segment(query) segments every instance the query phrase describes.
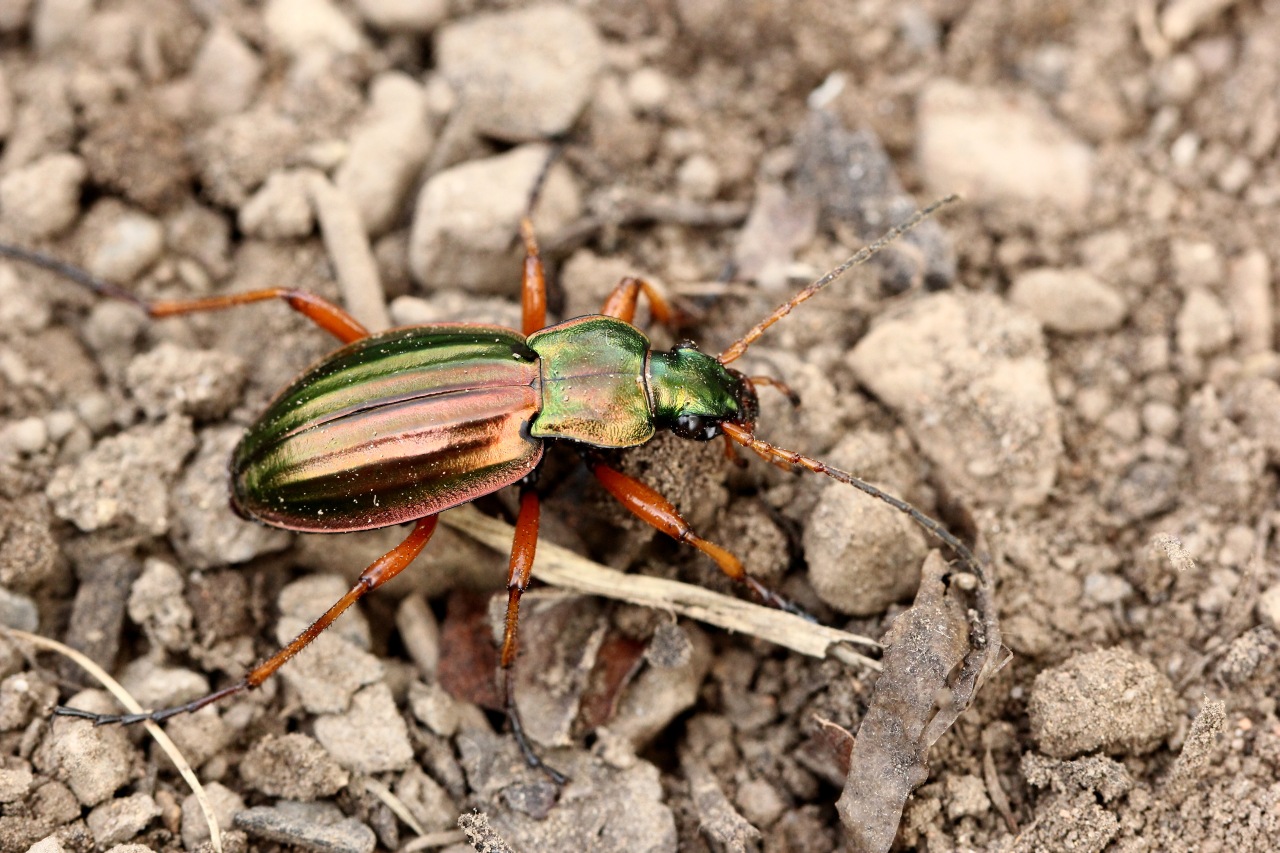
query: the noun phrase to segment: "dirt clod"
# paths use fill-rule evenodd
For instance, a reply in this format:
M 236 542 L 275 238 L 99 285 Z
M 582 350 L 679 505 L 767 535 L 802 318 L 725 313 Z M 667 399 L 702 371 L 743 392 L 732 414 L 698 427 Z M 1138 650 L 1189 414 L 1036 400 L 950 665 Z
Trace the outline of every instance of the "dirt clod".
M 1098 749 L 1121 755 L 1143 754 L 1155 748 L 1172 732 L 1178 708 L 1172 685 L 1149 661 L 1124 648 L 1116 647 L 1073 657 L 1064 663 L 1037 676 L 1028 703 L 1033 736 L 1043 752 L 1054 757 L 1067 758 Z

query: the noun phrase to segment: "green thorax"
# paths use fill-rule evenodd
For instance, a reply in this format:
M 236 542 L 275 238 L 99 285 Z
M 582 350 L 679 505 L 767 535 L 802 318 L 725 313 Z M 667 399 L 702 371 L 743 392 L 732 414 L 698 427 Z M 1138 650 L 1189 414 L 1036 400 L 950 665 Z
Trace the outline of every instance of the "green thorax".
M 646 336 L 632 325 L 611 317 L 596 315 L 573 319 L 536 332 L 527 339 L 527 345 L 541 356 L 542 409 L 530 427 L 530 435 L 541 438 L 567 438 L 600 447 L 632 447 L 646 442 L 655 432 L 649 398 L 645 385 L 645 366 L 650 344 Z
M 683 419 L 703 418 L 719 422 L 739 415 L 738 395 L 742 382 L 712 357 L 685 346 L 666 352 L 651 352 L 649 339 L 632 325 L 614 318 L 597 315 L 578 318 L 542 330 L 528 337 L 527 343 L 541 358 L 542 409 L 530 427 L 530 435 L 541 438 L 567 438 L 600 447 L 632 447 L 648 441 L 659 427 L 672 427 Z

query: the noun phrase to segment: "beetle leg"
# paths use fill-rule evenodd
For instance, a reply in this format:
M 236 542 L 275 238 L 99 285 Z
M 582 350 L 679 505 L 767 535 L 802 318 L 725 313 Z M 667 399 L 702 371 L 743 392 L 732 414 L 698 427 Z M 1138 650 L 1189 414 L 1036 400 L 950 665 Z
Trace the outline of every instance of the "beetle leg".
M 100 295 L 135 304 L 154 319 L 180 314 L 219 310 L 255 302 L 279 299 L 345 344 L 369 335 L 366 328 L 340 307 L 308 291 L 279 287 L 196 299 L 149 302 L 120 287 L 85 270 L 43 253 L 0 243 L 0 255 L 16 259 L 56 273 Z
M 241 681 L 183 705 L 145 713 L 117 715 L 96 714 L 77 709 L 60 706 L 55 709 L 55 714 L 90 719 L 97 725 L 114 723 L 131 724 L 148 720 L 158 722 L 183 713 L 193 712 L 226 697 L 258 687 L 285 663 L 308 645 L 351 605 L 398 574 L 417 557 L 431 537 L 437 525 L 437 516 L 429 516 L 418 520 L 406 539 L 365 569 L 350 590 L 290 643 L 253 669 Z
M 536 237 L 531 220 L 526 216 L 521 220 L 520 227 L 525 250 L 522 285 L 522 332 L 527 336 L 546 327 L 546 300 L 545 273 Z
M 540 497 L 531 487 L 522 489 L 509 566 L 507 585 L 508 599 L 500 661 L 500 681 L 505 709 L 511 724 L 513 734 L 529 766 L 541 769 L 558 785 L 564 785 L 568 780 L 564 775 L 544 763 L 528 742 L 514 698 L 512 670 L 518 648 L 517 640 L 520 598 L 529 585 L 536 549 L 540 519 Z
M 591 471 L 608 492 L 637 517 L 679 542 L 687 543 L 713 559 L 722 571 L 732 579 L 746 585 L 765 604 L 807 618 L 812 618 L 791 602 L 756 579 L 747 574 L 740 560 L 725 549 L 696 535 L 674 506 L 661 494 L 642 482 L 602 463 L 591 463 Z
M 343 309 L 309 291 L 279 287 L 196 299 L 142 303 L 149 316 L 160 318 L 181 314 L 220 310 L 245 304 L 276 299 L 282 299 L 291 308 L 344 343 L 350 343 L 368 336 L 368 330 Z
M 614 317 L 630 324 L 636 312 L 639 294 L 643 292 L 648 301 L 653 319 L 662 324 L 670 326 L 678 325 L 679 313 L 668 298 L 658 286 L 643 279 L 632 277 L 626 277 L 619 282 L 605 302 L 600 312 L 602 315 Z

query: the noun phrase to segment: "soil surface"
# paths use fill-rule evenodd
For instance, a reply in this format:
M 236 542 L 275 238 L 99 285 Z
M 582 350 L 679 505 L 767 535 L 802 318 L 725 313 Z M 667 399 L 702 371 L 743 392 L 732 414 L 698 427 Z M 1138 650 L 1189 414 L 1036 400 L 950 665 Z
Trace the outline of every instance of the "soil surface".
M 1280 5 L 1271 0 L 736 2 L 732 0 L 542 4 L 472 0 L 0 0 L 0 240 L 80 266 L 138 300 L 180 300 L 280 286 L 312 291 L 343 305 L 367 328 L 459 321 L 520 327 L 520 218 L 529 207 L 547 264 L 551 321 L 597 311 L 621 277 L 646 275 L 677 302 L 679 329 L 651 323 L 645 298 L 635 321 L 664 349 L 686 337 L 719 354 L 781 302 L 935 198 L 962 196 L 771 327 L 733 367 L 787 383 L 802 405 L 761 381 L 757 437 L 844 468 L 911 503 L 975 550 L 975 566 L 902 513 L 831 479 L 663 433 L 639 450 L 593 455 L 663 492 L 700 535 L 741 555 L 749 573 L 826 625 L 886 641 L 874 665 L 845 653 L 822 660 L 658 609 L 536 585 L 523 600 L 516 698 L 534 749 L 572 780 L 561 789 L 521 760 L 493 678 L 508 559 L 445 522 L 420 558 L 263 686 L 163 725 L 205 787 L 226 849 L 620 851 L 1273 850 L 1280 835 L 1280 576 L 1274 547 L 1280 412 L 1274 236 L 1280 223 Z M 365 566 L 409 535 L 402 526 L 346 535 L 294 534 L 241 520 L 228 509 L 227 459 L 270 399 L 335 342 L 280 301 L 153 321 L 134 305 L 28 263 L 0 263 L 0 623 L 67 643 L 116 676 L 144 708 L 177 705 L 234 682 L 338 599 Z M 16 639 L 0 643 L 0 851 L 210 850 L 205 816 L 172 762 L 144 730 L 50 715 L 55 704 L 114 714 L 121 707 L 78 665 Z M 579 448 L 556 442 L 539 470 L 543 539 L 609 567 L 747 595 L 705 557 L 634 520 L 586 473 Z M 486 515 L 516 519 L 511 488 L 475 502 Z

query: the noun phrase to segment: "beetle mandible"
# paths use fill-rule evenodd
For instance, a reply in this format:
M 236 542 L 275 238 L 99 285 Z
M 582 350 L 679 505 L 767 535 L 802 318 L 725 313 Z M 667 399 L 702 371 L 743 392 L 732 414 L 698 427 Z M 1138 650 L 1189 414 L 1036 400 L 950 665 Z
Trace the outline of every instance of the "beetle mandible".
M 749 377 L 729 367 L 775 322 L 955 197 L 935 202 L 794 295 L 718 356 L 703 354 L 691 342 L 658 352 L 631 322 L 642 294 L 658 322 L 670 322 L 675 311 L 660 290 L 640 278 L 624 278 L 598 313 L 546 326 L 545 277 L 530 220 L 523 220 L 522 330 L 464 323 L 407 327 L 371 334 L 343 309 L 309 292 L 281 287 L 190 300 L 150 301 L 47 255 L 0 243 L 0 254 L 56 272 L 100 295 L 130 302 L 154 318 L 222 309 L 279 299 L 344 344 L 296 378 L 250 427 L 234 451 L 230 464 L 232 507 L 247 519 L 298 532 L 346 532 L 414 523 L 405 540 L 366 568 L 351 589 L 292 641 L 234 683 L 188 703 L 142 714 L 103 715 L 60 706 L 55 713 L 86 718 L 98 724 L 165 720 L 259 686 L 362 597 L 409 566 L 431 538 L 441 511 L 520 483 L 519 507 L 508 571 L 508 601 L 500 658 L 502 695 L 514 735 L 528 763 L 560 782 L 565 778 L 541 761 L 524 735 L 511 690 L 511 668 L 516 656 L 520 597 L 530 581 L 538 534 L 541 501 L 528 480 L 542 459 L 545 442 L 560 438 L 591 448 L 626 448 L 644 444 L 661 428 L 704 443 L 720 436 L 780 465 L 826 475 L 890 504 L 945 543 L 979 579 L 984 571 L 970 550 L 931 517 L 849 473 L 754 437 L 757 383 L 786 387 L 767 377 Z M 606 490 L 636 516 L 668 536 L 697 548 L 767 605 L 795 611 L 789 602 L 747 573 L 737 556 L 695 534 L 673 505 L 654 489 L 591 456 L 590 470 Z

